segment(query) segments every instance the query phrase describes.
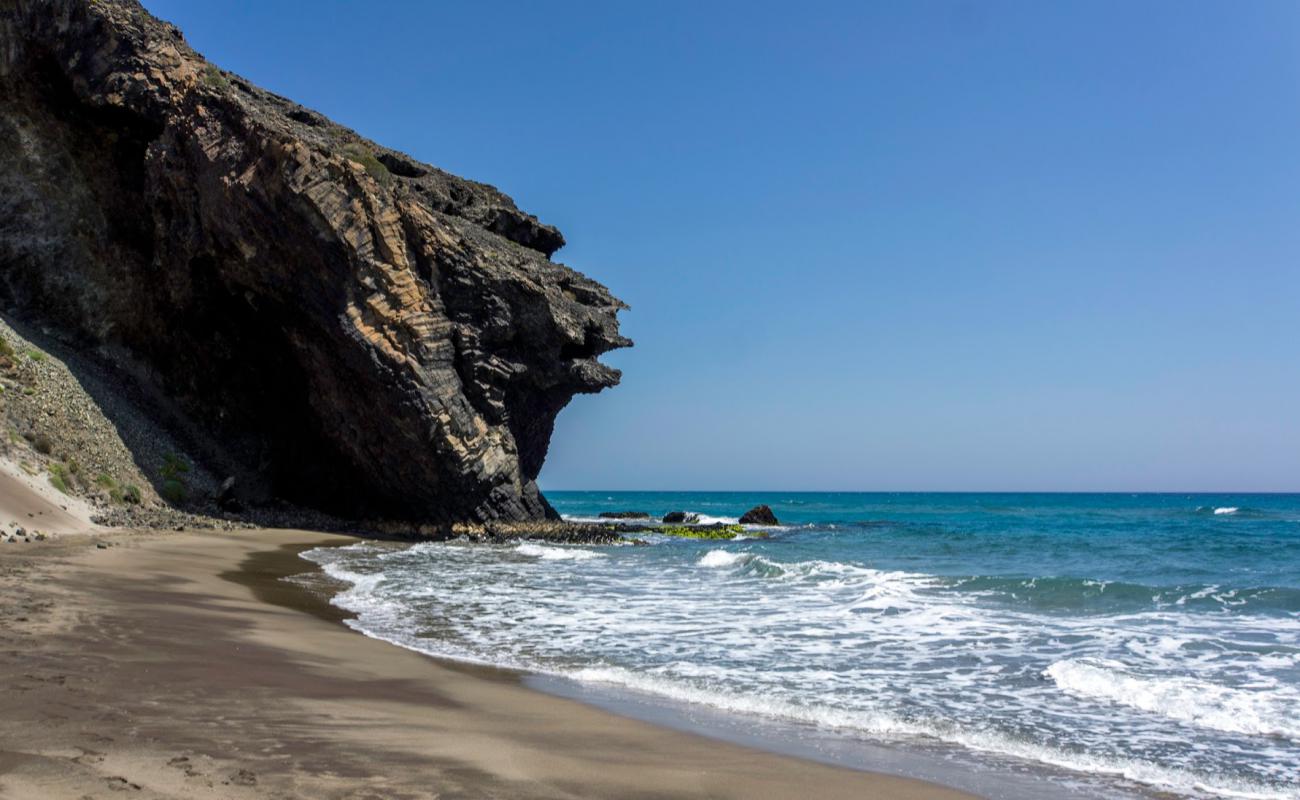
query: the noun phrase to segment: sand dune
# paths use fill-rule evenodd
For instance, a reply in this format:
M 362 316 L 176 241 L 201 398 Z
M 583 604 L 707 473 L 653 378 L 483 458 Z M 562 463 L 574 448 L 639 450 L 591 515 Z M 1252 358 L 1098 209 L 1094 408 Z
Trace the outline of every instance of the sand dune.
M 90 521 L 90 507 L 83 501 L 61 494 L 41 476 L 30 476 L 12 464 L 0 463 L 0 525 L 5 533 L 11 533 L 17 527 L 49 534 L 61 534 L 87 531 L 94 527 Z

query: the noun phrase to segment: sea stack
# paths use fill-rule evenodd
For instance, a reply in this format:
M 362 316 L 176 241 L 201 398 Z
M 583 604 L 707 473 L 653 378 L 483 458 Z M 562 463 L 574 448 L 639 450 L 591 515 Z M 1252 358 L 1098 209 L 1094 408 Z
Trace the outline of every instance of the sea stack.
M 189 47 L 178 29 L 151 16 L 134 0 L 53 0 L 0 5 L 0 301 L 7 316 L 44 330 L 104 363 L 187 434 L 200 464 L 235 478 L 240 491 L 344 514 L 441 523 L 554 517 L 536 485 L 556 416 L 574 395 L 615 386 L 621 374 L 597 360 L 603 352 L 632 344 L 619 334 L 616 314 L 624 305 L 603 286 L 550 259 L 565 239 L 493 187 L 462 179 L 381 146 L 211 64 Z

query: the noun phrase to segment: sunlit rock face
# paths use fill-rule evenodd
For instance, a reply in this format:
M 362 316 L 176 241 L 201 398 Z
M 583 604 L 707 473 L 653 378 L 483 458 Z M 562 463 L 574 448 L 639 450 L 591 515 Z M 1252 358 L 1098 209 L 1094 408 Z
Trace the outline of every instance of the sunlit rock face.
M 536 519 L 554 515 L 535 485 L 557 414 L 573 396 L 614 386 L 620 373 L 596 360 L 603 352 L 631 344 L 619 334 L 616 313 L 624 306 L 601 285 L 549 258 L 564 239 L 492 187 L 461 179 L 374 144 L 313 112 L 213 67 L 187 45 L 179 31 L 128 0 L 0 0 L 0 298 L 12 314 L 54 329 L 85 352 L 110 361 L 165 405 L 187 430 L 202 432 L 211 469 L 236 475 L 254 498 L 282 498 L 331 511 L 433 522 Z

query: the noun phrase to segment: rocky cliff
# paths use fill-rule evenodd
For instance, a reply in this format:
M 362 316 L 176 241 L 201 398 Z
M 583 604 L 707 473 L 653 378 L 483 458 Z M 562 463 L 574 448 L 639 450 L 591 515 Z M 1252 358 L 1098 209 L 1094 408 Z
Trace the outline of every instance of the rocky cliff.
M 553 514 L 535 485 L 557 413 L 575 395 L 616 385 L 620 373 L 596 360 L 603 352 L 631 344 L 619 334 L 616 315 L 624 305 L 599 284 L 549 258 L 564 239 L 490 186 L 463 180 L 379 145 L 209 63 L 187 45 L 178 29 L 151 16 L 132 0 L 0 0 L 0 300 L 10 315 L 47 330 L 105 365 L 195 441 L 195 458 L 216 475 L 235 475 L 247 501 L 285 499 L 338 513 L 435 522 L 537 519 Z

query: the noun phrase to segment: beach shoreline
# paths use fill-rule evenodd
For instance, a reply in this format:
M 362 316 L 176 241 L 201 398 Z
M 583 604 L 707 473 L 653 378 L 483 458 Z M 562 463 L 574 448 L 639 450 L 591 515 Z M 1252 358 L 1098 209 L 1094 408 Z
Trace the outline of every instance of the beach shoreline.
M 306 548 L 354 541 L 350 537 L 303 531 L 195 532 L 106 532 L 60 536 L 50 541 L 6 546 L 0 559 L 4 604 L 0 664 L 0 797 L 81 798 L 120 788 L 140 797 L 794 797 L 962 798 L 970 795 L 934 784 L 792 758 L 654 725 L 530 688 L 515 673 L 436 660 L 353 632 L 327 600 L 279 578 L 314 569 L 295 555 Z

